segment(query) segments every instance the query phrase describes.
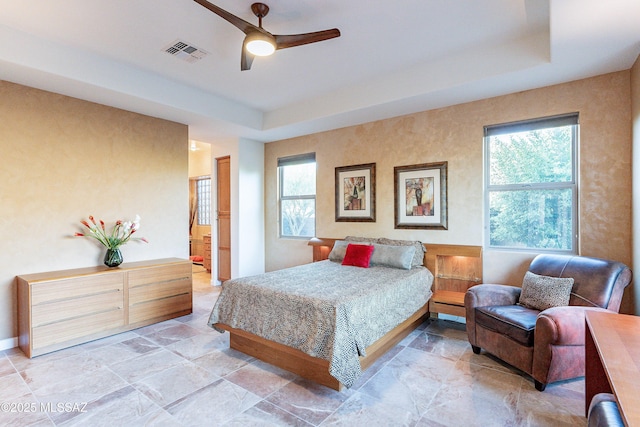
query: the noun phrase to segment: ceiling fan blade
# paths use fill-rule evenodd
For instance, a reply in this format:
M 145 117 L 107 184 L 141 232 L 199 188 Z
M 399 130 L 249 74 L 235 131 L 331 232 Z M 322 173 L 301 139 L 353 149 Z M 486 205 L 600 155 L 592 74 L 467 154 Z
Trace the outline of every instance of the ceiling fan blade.
M 316 32 L 292 35 L 274 35 L 277 44 L 276 49 L 281 49 L 288 48 L 335 38 L 341 36 L 340 31 L 336 28 L 333 29 L 320 31 Z
M 256 56 L 247 51 L 246 46 L 247 38 L 246 36 L 242 46 L 241 55 L 241 71 L 243 71 L 250 70 L 253 60 Z
M 212 4 L 205 0 L 194 0 L 194 1 L 226 20 L 230 23 L 235 26 L 246 34 L 247 34 L 253 31 L 259 31 L 263 32 L 263 30 L 252 24 L 226 11 L 217 6 Z

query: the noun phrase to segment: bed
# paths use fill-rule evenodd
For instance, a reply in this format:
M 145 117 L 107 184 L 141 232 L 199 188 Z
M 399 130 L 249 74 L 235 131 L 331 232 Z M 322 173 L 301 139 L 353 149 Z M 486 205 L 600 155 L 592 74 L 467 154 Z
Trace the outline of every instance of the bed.
M 419 242 L 358 238 L 343 240 L 326 239 L 321 242 L 332 251 L 326 250 L 319 258 L 314 246 L 314 260 L 318 262 L 225 282 L 221 293 L 212 310 L 208 324 L 220 332 L 230 331 L 230 347 L 324 385 L 337 390 L 351 386 L 366 368 L 423 322 L 427 314 L 433 276 L 424 265 L 424 246 Z M 354 250 L 374 246 L 368 269 L 346 264 Z

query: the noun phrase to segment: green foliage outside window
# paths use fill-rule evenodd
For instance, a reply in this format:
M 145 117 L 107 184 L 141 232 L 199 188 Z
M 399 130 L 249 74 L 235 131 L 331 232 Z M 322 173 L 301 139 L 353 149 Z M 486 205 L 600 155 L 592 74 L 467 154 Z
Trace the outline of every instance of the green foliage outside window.
M 315 235 L 315 201 L 316 167 L 315 162 L 311 163 L 306 163 L 282 166 L 280 168 L 280 180 L 281 184 L 280 205 L 280 235 L 286 237 L 311 237 Z
M 488 179 L 489 231 L 489 244 L 494 247 L 527 248 L 567 251 L 574 251 L 575 180 L 574 175 L 574 126 L 563 126 L 522 132 L 502 134 L 488 137 L 489 174 Z

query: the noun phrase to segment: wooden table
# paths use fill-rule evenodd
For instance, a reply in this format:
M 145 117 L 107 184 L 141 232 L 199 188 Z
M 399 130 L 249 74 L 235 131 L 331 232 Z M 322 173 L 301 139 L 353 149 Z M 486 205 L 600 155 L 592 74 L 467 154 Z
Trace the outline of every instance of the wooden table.
M 627 426 L 640 426 L 640 317 L 635 316 L 595 311 L 586 311 L 586 326 L 585 349 L 586 356 L 585 377 L 585 414 L 588 415 L 588 410 L 592 397 L 596 394 L 602 392 L 612 393 L 616 396 L 622 417 Z

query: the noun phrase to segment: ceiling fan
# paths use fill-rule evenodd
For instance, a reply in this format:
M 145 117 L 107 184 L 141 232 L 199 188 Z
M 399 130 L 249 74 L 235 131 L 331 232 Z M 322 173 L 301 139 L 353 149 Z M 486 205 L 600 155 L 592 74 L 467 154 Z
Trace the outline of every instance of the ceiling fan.
M 212 4 L 205 0 L 193 0 L 229 22 L 245 33 L 241 55 L 241 70 L 249 70 L 255 56 L 268 56 L 278 49 L 283 49 L 326 40 L 340 36 L 340 32 L 337 28 L 315 32 L 301 34 L 287 35 L 274 35 L 262 28 L 262 19 L 269 13 L 269 8 L 266 4 L 260 3 L 254 3 L 250 6 L 252 11 L 258 18 L 258 27 Z

